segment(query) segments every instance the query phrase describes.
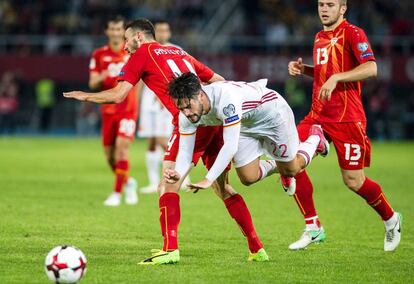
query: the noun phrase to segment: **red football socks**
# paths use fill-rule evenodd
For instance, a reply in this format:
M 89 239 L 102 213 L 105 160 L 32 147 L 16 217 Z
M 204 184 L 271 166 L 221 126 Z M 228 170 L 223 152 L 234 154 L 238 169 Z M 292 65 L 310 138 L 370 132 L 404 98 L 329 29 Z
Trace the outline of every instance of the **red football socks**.
M 237 223 L 241 229 L 244 235 L 247 237 L 249 249 L 251 253 L 255 253 L 263 247 L 262 243 L 256 233 L 251 216 L 250 212 L 241 195 L 237 194 L 224 200 L 225 205 L 229 213 L 232 217 Z
M 319 222 L 314 204 L 313 197 L 313 186 L 306 172 L 307 171 L 302 171 L 295 176 L 296 182 L 296 192 L 294 196 L 296 202 L 299 208 L 305 219 L 305 223 L 309 225 L 310 223 L 315 224 L 320 228 L 320 224 Z
M 127 160 L 121 160 L 115 163 L 115 180 L 114 191 L 121 194 L 124 183 L 127 181 L 128 177 L 129 164 Z
M 380 185 L 366 177 L 365 181 L 361 187 L 356 193 L 366 200 L 366 201 L 381 217 L 383 221 L 387 220 L 392 217 L 394 212 L 381 189 Z
M 180 220 L 180 208 L 179 201 L 180 203 L 180 198 L 178 194 L 174 192 L 167 192 L 162 195 L 159 200 L 160 217 L 160 221 L 161 229 L 164 240 L 163 251 L 172 251 L 178 249 L 178 227 Z

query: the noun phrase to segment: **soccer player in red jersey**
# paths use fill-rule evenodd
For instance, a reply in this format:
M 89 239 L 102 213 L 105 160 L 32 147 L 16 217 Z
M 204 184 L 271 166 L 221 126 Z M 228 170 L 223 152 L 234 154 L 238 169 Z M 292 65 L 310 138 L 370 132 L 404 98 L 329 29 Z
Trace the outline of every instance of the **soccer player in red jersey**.
M 301 58 L 288 64 L 289 74 L 293 76 L 304 74 L 314 78 L 313 86 L 312 105 L 309 113 L 300 123 L 297 128 L 301 139 L 306 139 L 311 124 L 320 124 L 326 136 L 335 146 L 343 180 L 346 186 L 364 199 L 378 214 L 384 222 L 385 228 L 384 251 L 394 251 L 400 243 L 402 215 L 394 211 L 387 200 L 379 184 L 365 176 L 364 168 L 370 166 L 370 142 L 366 134 L 366 119 L 361 99 L 362 80 L 377 76 L 377 67 L 373 51 L 365 33 L 362 29 L 346 21 L 344 17 L 347 7 L 347 0 L 318 0 L 318 13 L 324 29 L 316 34 L 313 53 L 313 66 L 304 64 Z M 312 197 L 313 189 L 312 184 L 305 171 L 296 176 L 296 190 L 295 199 L 305 218 L 306 228 L 301 238 L 289 246 L 290 249 L 302 249 L 310 244 L 324 239 L 325 235 L 317 216 Z
M 196 73 L 202 82 L 210 83 L 216 81 L 223 80 L 223 78 L 195 59 L 183 50 L 173 46 L 163 46 L 155 41 L 154 28 L 151 22 L 145 19 L 139 19 L 128 24 L 125 32 L 126 44 L 125 49 L 132 54 L 120 73 L 118 83 L 114 88 L 97 93 L 88 93 L 77 91 L 64 93 L 65 97 L 100 103 L 114 102 L 119 103 L 123 101 L 130 90 L 140 79 L 155 93 L 163 104 L 173 115 L 174 130 L 164 157 L 163 172 L 167 169 L 174 169 L 178 150 L 179 137 L 178 126 L 179 111 L 172 99 L 168 94 L 168 83 L 182 73 L 191 72 Z M 160 196 L 159 202 L 161 231 L 164 238 L 164 245 L 162 250 L 157 251 L 149 258 L 139 264 L 158 264 L 175 263 L 179 261 L 178 238 L 178 226 L 180 221 L 179 184 L 167 184 L 163 177 L 158 189 Z M 259 238 L 256 233 L 249 210 L 242 197 L 227 182 L 227 171 L 224 171 L 216 181 L 206 181 L 202 184 L 192 184 L 199 187 L 212 186 L 217 194 L 223 201 L 230 215 L 237 223 L 246 237 L 250 253 L 248 260 L 259 261 L 267 261 L 268 257 Z M 193 157 L 194 165 L 201 157 L 208 170 L 212 166 L 223 144 L 222 127 L 200 127 L 197 131 Z
M 114 192 L 105 200 L 104 205 L 109 206 L 119 206 L 121 202 L 121 195 L 124 184 L 125 186 L 125 202 L 130 205 L 138 203 L 138 199 L 136 191 L 137 183 L 134 178 L 128 177 L 129 167 L 128 149 L 134 137 L 138 112 L 137 92 L 136 88 L 131 88 L 125 100 L 119 104 L 106 104 L 101 106 L 102 122 L 102 140 L 106 157 L 109 164 L 115 175 Z M 119 15 L 108 19 L 105 33 L 108 38 L 108 43 L 94 51 L 89 66 L 90 75 L 89 80 L 89 87 L 92 89 L 110 89 L 116 86 L 119 72 L 129 58 L 129 54 L 124 49 L 125 19 Z

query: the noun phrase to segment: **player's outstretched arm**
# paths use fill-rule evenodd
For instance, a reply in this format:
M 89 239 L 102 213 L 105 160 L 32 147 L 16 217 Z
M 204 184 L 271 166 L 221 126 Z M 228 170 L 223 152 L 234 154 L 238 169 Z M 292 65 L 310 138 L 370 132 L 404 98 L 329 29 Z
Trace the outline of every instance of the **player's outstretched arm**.
M 63 95 L 67 98 L 71 98 L 76 99 L 82 101 L 92 102 L 101 104 L 106 103 L 121 103 L 126 97 L 133 86 L 129 82 L 125 81 L 120 81 L 114 88 L 103 91 L 96 93 L 91 93 L 79 91 L 64 92 Z
M 321 88 L 319 94 L 319 99 L 324 100 L 330 100 L 333 91 L 336 87 L 337 83 L 342 82 L 350 82 L 361 81 L 367 79 L 371 77 L 377 77 L 377 66 L 375 61 L 369 61 L 359 65 L 353 69 L 348 71 L 334 74 L 327 80 Z
M 310 65 L 307 65 L 303 63 L 302 58 L 298 58 L 298 60 L 294 61 L 290 61 L 288 65 L 288 71 L 291 76 L 306 75 L 312 77 L 314 77 L 314 67 Z
M 175 165 L 175 169 L 168 169 L 164 171 L 163 175 L 167 183 L 174 184 L 181 180 L 181 184 L 184 178 L 188 175 L 192 167 L 192 160 L 195 142 L 196 132 L 196 127 L 193 133 L 189 134 L 180 133 L 179 149 Z

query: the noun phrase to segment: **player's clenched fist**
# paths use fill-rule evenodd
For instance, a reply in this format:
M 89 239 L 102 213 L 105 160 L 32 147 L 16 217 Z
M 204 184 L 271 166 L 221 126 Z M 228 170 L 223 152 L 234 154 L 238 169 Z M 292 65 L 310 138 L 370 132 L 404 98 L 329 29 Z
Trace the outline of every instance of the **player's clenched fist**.
M 289 74 L 293 76 L 300 75 L 304 73 L 304 65 L 302 59 L 303 58 L 298 58 L 298 60 L 296 61 L 290 61 L 288 65 L 288 70 Z

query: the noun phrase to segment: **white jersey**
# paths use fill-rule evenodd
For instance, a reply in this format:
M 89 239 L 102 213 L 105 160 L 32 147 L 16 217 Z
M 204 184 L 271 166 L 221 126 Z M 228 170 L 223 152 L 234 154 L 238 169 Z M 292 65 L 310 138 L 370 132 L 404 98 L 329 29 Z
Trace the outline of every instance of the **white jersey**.
M 176 162 L 176 170 L 181 176 L 187 171 L 191 162 L 192 153 L 187 153 L 194 149 L 195 133 L 198 126 L 212 126 L 223 125 L 223 136 L 224 144 L 206 178 L 212 182 L 221 174 L 232 158 L 236 168 L 246 165 L 266 153 L 274 160 L 288 162 L 295 158 L 299 141 L 292 110 L 282 96 L 275 91 L 266 87 L 267 79 L 263 79 L 255 82 L 242 82 L 224 81 L 218 82 L 202 87 L 210 102 L 210 109 L 208 113 L 203 115 L 197 123 L 192 123 L 185 115 L 180 112 L 179 119 L 180 143 L 178 156 Z
M 180 133 L 186 134 L 193 133 L 198 126 L 204 126 L 222 125 L 226 127 L 241 122 L 241 134 L 258 138 L 272 134 L 277 123 L 277 109 L 279 104 L 283 107 L 287 104 L 281 95 L 273 90 L 266 88 L 267 79 L 262 79 L 255 82 L 242 82 L 224 81 L 218 82 L 202 87 L 203 91 L 207 94 L 211 104 L 211 108 L 208 114 L 203 115 L 198 123 L 191 123 L 181 112 L 179 123 L 180 129 Z

